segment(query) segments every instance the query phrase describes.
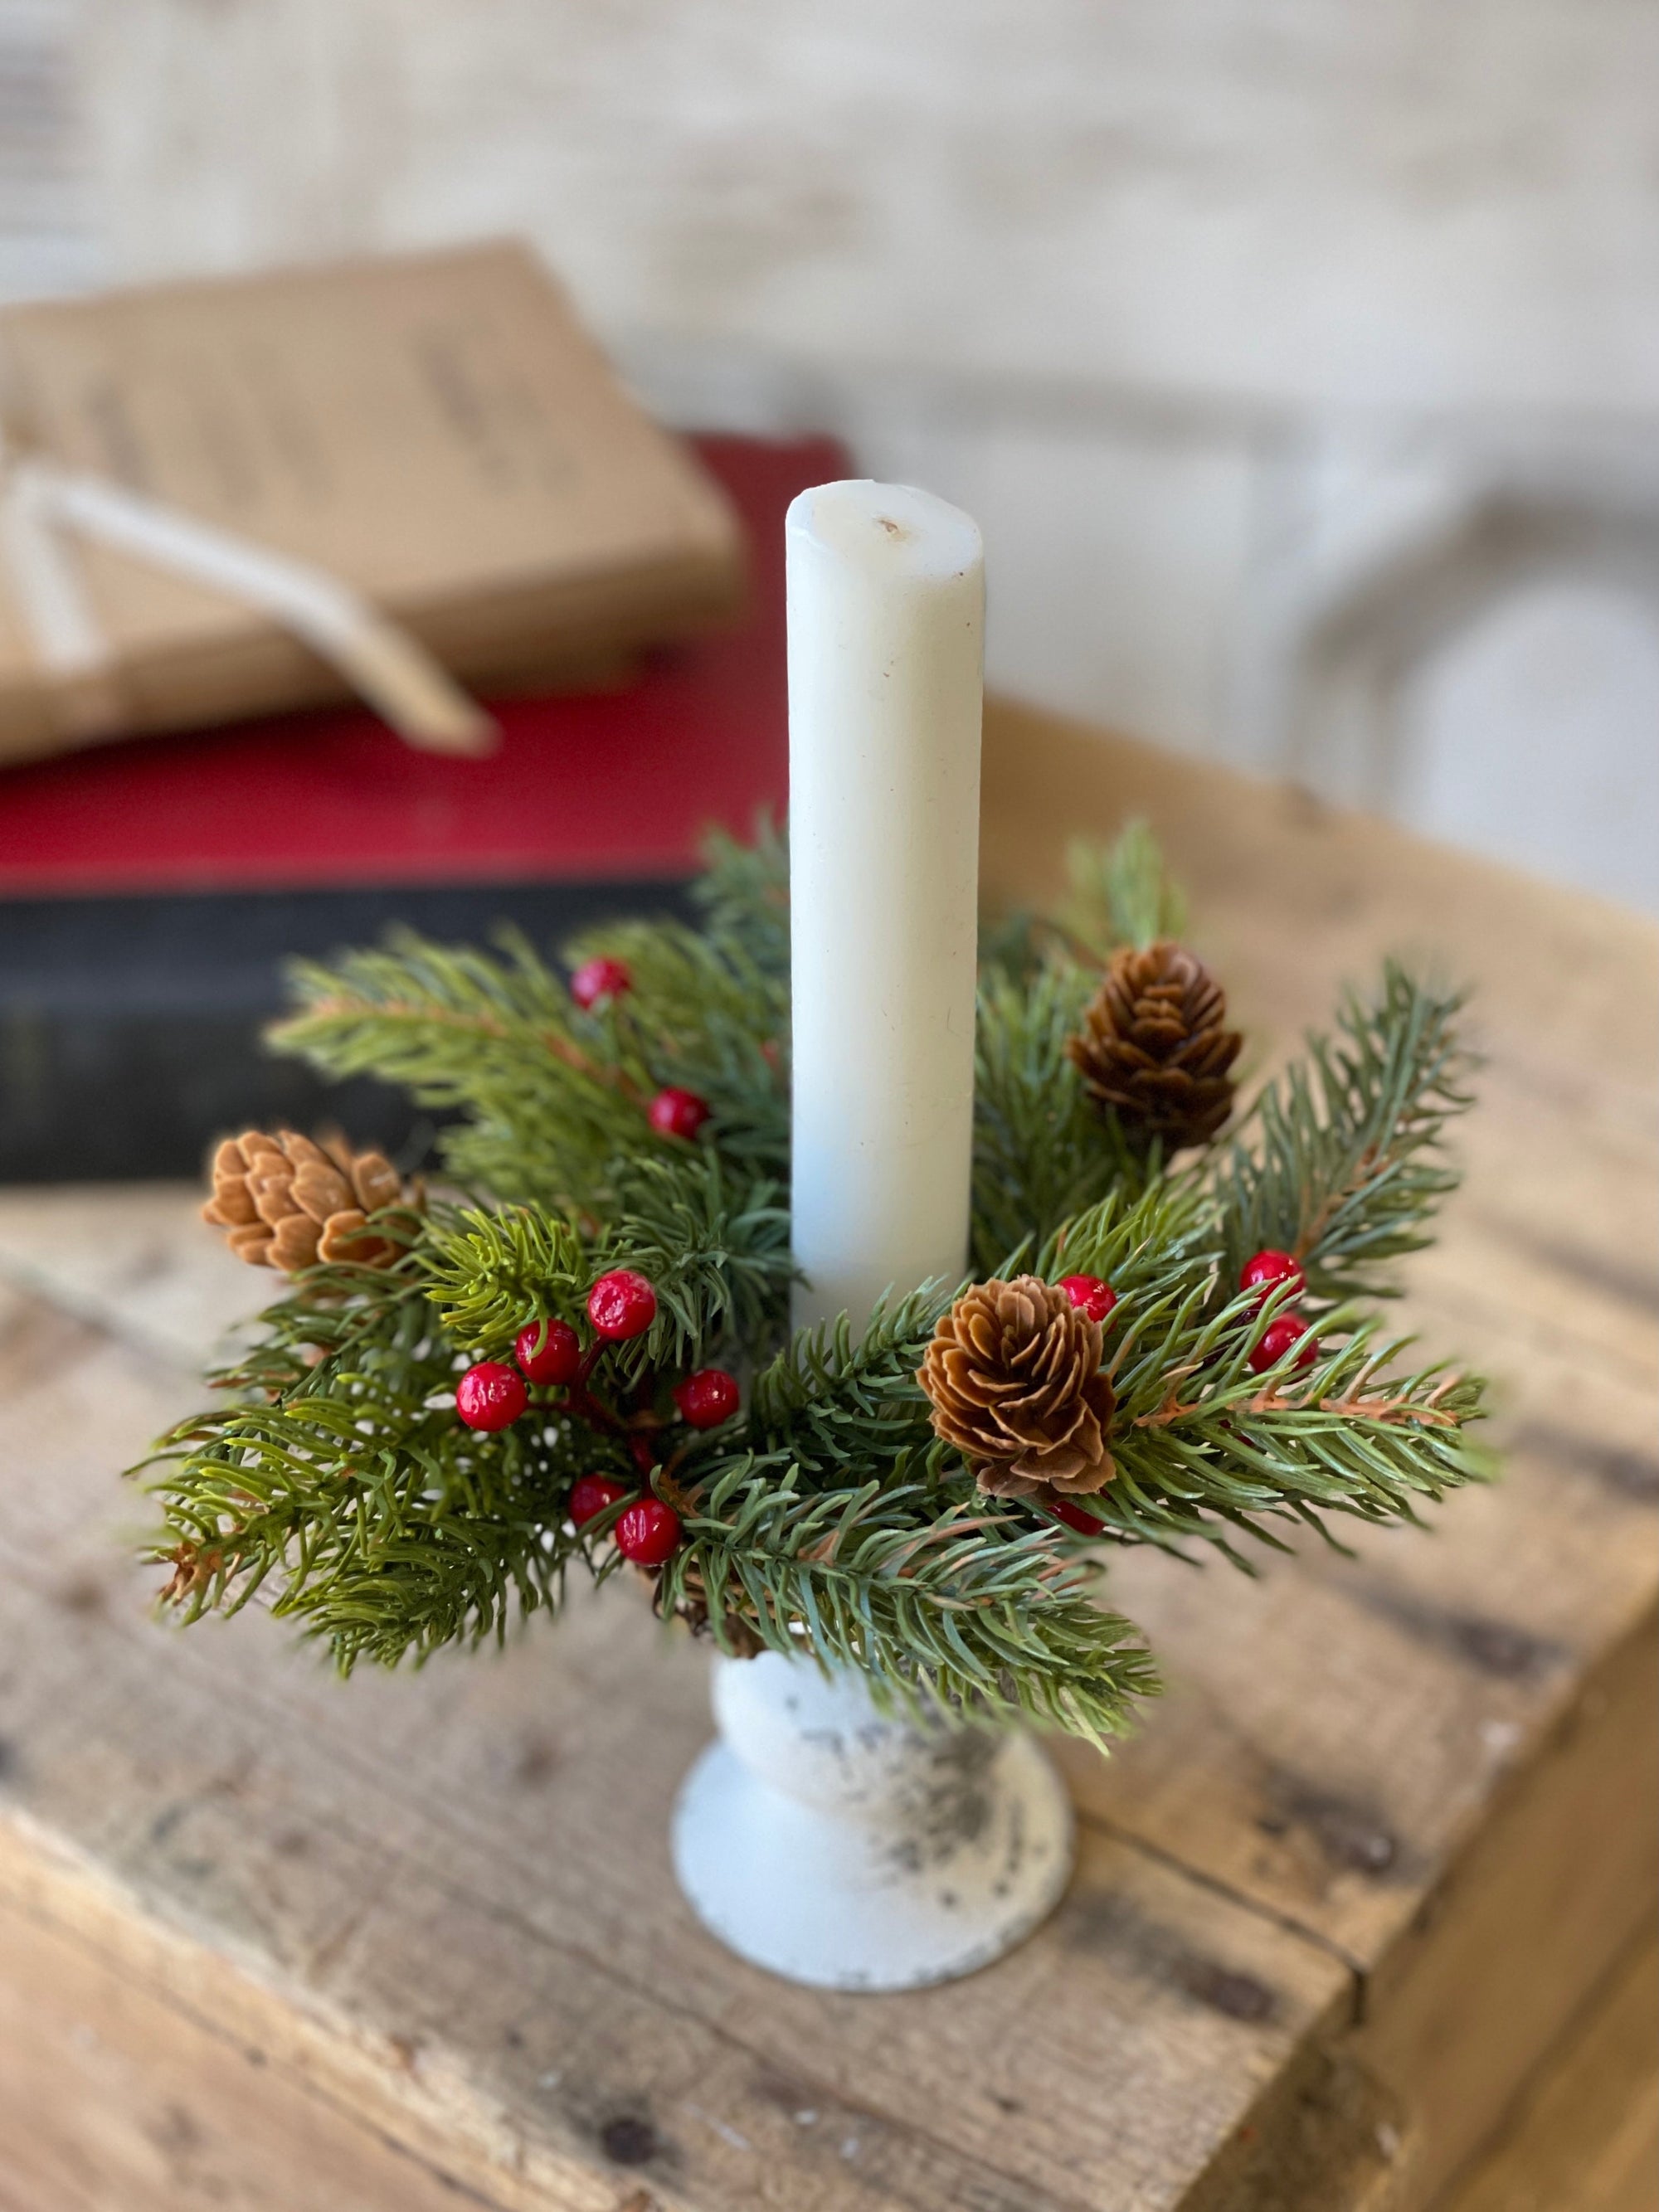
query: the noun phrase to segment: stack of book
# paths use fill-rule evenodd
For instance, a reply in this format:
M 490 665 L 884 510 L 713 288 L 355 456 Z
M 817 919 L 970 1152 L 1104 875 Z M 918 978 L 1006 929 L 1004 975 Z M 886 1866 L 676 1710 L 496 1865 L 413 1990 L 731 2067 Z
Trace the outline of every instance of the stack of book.
M 0 1179 L 191 1175 L 215 1137 L 253 1121 L 397 1134 L 412 1160 L 428 1133 L 368 1086 L 323 1090 L 300 1067 L 263 1053 L 259 1029 L 281 1006 L 283 961 L 374 939 L 393 921 L 459 939 L 510 919 L 547 944 L 604 912 L 672 908 L 710 823 L 744 831 L 787 795 L 781 517 L 796 490 L 848 470 L 830 441 L 670 441 L 621 395 L 544 278 L 516 252 L 496 249 L 371 270 L 29 310 L 0 319 L 9 409 L 40 446 L 337 572 L 483 690 L 501 739 L 479 758 L 414 750 L 359 707 L 246 718 L 249 708 L 325 696 L 329 672 L 258 617 L 95 546 L 83 555 L 133 728 L 167 732 L 65 753 L 51 693 L 11 618 L 0 646 L 0 750 L 37 756 L 0 771 Z M 161 339 L 185 306 L 217 329 L 225 294 L 242 315 L 242 352 Z M 173 409 L 191 419 L 198 477 L 186 484 L 144 460 Z M 98 332 L 124 315 L 133 382 L 94 374 Z M 283 336 L 256 295 L 313 301 Z M 330 293 L 362 343 L 348 347 L 317 303 Z M 439 437 L 416 434 L 423 408 L 456 447 L 438 466 Z M 409 416 L 393 436 L 394 390 Z

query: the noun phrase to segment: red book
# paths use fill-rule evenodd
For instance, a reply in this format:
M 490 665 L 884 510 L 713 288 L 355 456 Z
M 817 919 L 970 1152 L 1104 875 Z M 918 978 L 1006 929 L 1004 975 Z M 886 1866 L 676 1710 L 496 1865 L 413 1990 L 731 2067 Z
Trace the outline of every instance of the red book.
M 742 513 L 751 544 L 752 607 L 742 627 L 656 654 L 635 680 L 611 690 L 493 702 L 505 734 L 495 755 L 474 762 L 416 752 L 366 713 L 331 710 L 132 742 L 0 772 L 0 1179 L 193 1173 L 212 1137 L 248 1122 L 338 1118 L 353 1133 L 418 1142 L 404 1102 L 366 1084 L 324 1091 L 300 1067 L 259 1054 L 258 1029 L 280 1006 L 283 958 L 374 939 L 395 919 L 446 939 L 474 939 L 506 917 L 550 945 L 603 912 L 673 908 L 710 823 L 747 832 L 763 810 L 781 816 L 787 789 L 782 516 L 800 489 L 848 472 L 845 453 L 828 440 L 780 444 L 711 437 L 696 442 Z

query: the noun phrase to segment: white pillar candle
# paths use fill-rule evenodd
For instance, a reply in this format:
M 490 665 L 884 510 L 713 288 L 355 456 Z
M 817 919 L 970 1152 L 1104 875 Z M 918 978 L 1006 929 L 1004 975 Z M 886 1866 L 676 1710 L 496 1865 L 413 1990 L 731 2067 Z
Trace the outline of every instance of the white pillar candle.
M 980 533 L 971 518 L 935 497 L 908 487 L 844 481 L 801 493 L 787 514 L 793 971 L 793 1229 L 794 1256 L 806 1279 L 794 1297 L 798 1325 L 849 1312 L 856 1331 L 890 1286 L 902 1295 L 929 1278 L 958 1279 L 966 1270 L 972 1139 L 980 745 L 982 697 L 983 567 Z

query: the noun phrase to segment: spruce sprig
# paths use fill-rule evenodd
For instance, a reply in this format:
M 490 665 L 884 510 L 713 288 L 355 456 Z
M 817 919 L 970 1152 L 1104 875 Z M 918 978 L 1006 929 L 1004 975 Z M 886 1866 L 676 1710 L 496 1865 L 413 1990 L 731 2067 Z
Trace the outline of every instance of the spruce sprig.
M 297 1054 L 331 1079 L 370 1073 L 404 1087 L 424 1108 L 464 1118 L 440 1133 L 440 1154 L 459 1181 L 489 1188 L 497 1199 L 562 1206 L 579 1196 L 605 1201 L 605 1173 L 624 1139 L 646 1150 L 653 1141 L 646 1115 L 651 1093 L 648 1073 L 625 1050 L 611 1010 L 585 1013 L 574 1006 L 562 979 L 517 932 L 501 931 L 496 952 L 435 945 L 405 930 L 393 930 L 381 949 L 349 953 L 335 965 L 296 963 L 289 975 L 300 1010 L 269 1032 L 275 1048 Z
M 501 1635 L 516 1614 L 556 1604 L 570 1545 L 560 1529 L 560 1503 L 574 1477 L 592 1466 L 597 1447 L 564 1424 L 526 1421 L 497 1436 L 475 1435 L 455 1422 L 453 1392 L 460 1358 L 413 1274 L 380 1285 L 344 1280 L 348 1271 L 322 1269 L 302 1279 L 248 1358 L 215 1377 L 237 1401 L 191 1418 L 161 1439 L 146 1468 L 165 1522 L 151 1553 L 173 1567 L 173 1594 L 188 1620 L 210 1608 L 233 1613 L 274 1583 L 272 1609 L 326 1640 L 345 1672 L 360 1659 L 420 1658 L 448 1642 Z M 307 1348 L 326 1346 L 325 1357 L 307 1362 Z M 600 1440 L 598 1458 L 623 1456 Z
M 1281 1300 L 1259 1306 L 1248 1293 L 1206 1313 L 1203 1284 L 1194 1282 L 1185 1292 L 1127 1304 L 1121 1335 L 1114 1332 L 1113 1379 L 1120 1398 L 1112 1443 L 1115 1479 L 1087 1502 L 1109 1530 L 1128 1541 L 1202 1539 L 1232 1554 L 1235 1531 L 1277 1544 L 1273 1525 L 1297 1520 L 1333 1540 L 1328 1515 L 1378 1521 L 1416 1518 L 1421 1504 L 1491 1474 L 1491 1461 L 1466 1429 L 1480 1411 L 1481 1384 L 1443 1364 L 1396 1371 L 1409 1340 L 1383 1338 L 1376 1323 L 1337 1312 L 1328 1318 L 1315 1364 L 1299 1369 L 1296 1345 L 1263 1373 L 1249 1362 Z
M 950 1301 L 951 1288 L 930 1284 L 890 1306 L 878 1306 L 856 1342 L 847 1315 L 816 1328 L 798 1330 L 755 1379 L 750 1394 L 748 1430 L 760 1452 L 786 1460 L 811 1478 L 854 1468 L 872 1472 L 915 1462 L 931 1476 L 945 1455 L 932 1433 L 927 1403 L 915 1377 L 935 1322 Z
M 568 949 L 574 963 L 602 953 L 623 961 L 632 977 L 630 989 L 608 1012 L 617 1052 L 631 1066 L 642 1096 L 669 1084 L 692 1090 L 708 1104 L 724 1153 L 758 1170 L 787 1179 L 788 1162 L 787 984 L 769 973 L 739 941 L 719 942 L 670 921 L 611 924 L 587 933 Z
M 789 879 L 787 843 L 780 827 L 763 816 L 750 842 L 744 842 L 717 829 L 704 842 L 705 868 L 691 890 L 708 939 L 729 958 L 744 963 L 766 979 L 784 1013 L 787 1012 L 790 965 Z
M 1187 902 L 1180 886 L 1171 878 L 1162 851 L 1145 819 L 1134 818 L 1109 848 L 1077 839 L 1068 848 L 1066 860 L 1070 892 L 1056 919 L 1074 939 L 1091 947 L 1100 958 L 1121 947 L 1143 949 L 1159 939 L 1179 939 L 1186 928 Z
M 428 1293 L 456 1343 L 495 1357 L 507 1350 L 526 1322 L 555 1317 L 574 1320 L 592 1277 L 588 1255 L 575 1229 L 564 1218 L 529 1205 L 442 1210 L 434 1212 L 421 1256 Z
M 711 1146 L 681 1145 L 678 1158 L 655 1157 L 614 1164 L 611 1179 L 626 1209 L 613 1221 L 578 1225 L 535 1206 L 437 1209 L 420 1259 L 432 1297 L 457 1340 L 482 1355 L 502 1355 L 526 1322 L 553 1316 L 580 1324 L 588 1292 L 601 1274 L 623 1267 L 647 1275 L 656 1291 L 659 1314 L 649 1333 L 617 1353 L 629 1371 L 674 1363 L 729 1340 L 745 1345 L 760 1338 L 781 1317 L 792 1275 L 787 1210 L 770 1181 L 736 1176 Z
M 1252 1252 L 1267 1248 L 1290 1251 L 1300 1260 L 1315 1300 L 1382 1297 L 1396 1292 L 1388 1263 L 1429 1243 L 1429 1222 L 1460 1179 L 1443 1151 L 1447 1125 L 1474 1103 L 1468 1084 L 1475 1063 L 1461 1032 L 1464 994 L 1425 982 L 1390 959 L 1375 997 L 1345 994 L 1334 1036 L 1310 1036 L 1305 1056 L 1263 1091 L 1250 1127 L 1229 1146 L 1216 1177 L 1231 1281 Z
M 1021 1516 L 978 1500 L 959 1478 L 953 1494 L 897 1476 L 830 1489 L 801 1489 L 796 1470 L 756 1461 L 734 1462 L 687 1519 L 688 1543 L 664 1571 L 661 1602 L 706 1600 L 713 1620 L 737 1616 L 771 1650 L 806 1652 L 866 1670 L 883 1702 L 941 1706 L 987 1722 L 1022 1715 L 1100 1742 L 1125 1730 L 1133 1703 L 1157 1687 L 1151 1660 L 1131 1626 L 1095 1602 L 1096 1573 Z
M 726 1348 L 751 1358 L 757 1347 L 775 1340 L 787 1316 L 789 1288 L 794 1275 L 785 1194 L 773 1181 L 726 1164 L 713 1144 L 679 1147 L 678 1157 L 635 1161 L 617 1176 L 623 1212 L 594 1239 L 592 1273 L 628 1267 L 647 1276 L 657 1291 L 659 1314 L 650 1333 L 620 1348 L 618 1358 L 630 1377 L 662 1364 L 693 1365 Z
M 977 1019 L 974 1197 L 972 1252 L 975 1270 L 985 1274 L 1027 1240 L 1039 1246 L 1113 1189 L 1138 1190 L 1158 1170 L 1158 1158 L 1142 1156 L 1127 1142 L 1115 1115 L 1100 1114 L 1091 1104 L 1066 1049 L 1098 978 L 1092 969 L 1074 960 L 1048 960 L 1021 977 L 1004 968 L 991 969 L 981 985 Z

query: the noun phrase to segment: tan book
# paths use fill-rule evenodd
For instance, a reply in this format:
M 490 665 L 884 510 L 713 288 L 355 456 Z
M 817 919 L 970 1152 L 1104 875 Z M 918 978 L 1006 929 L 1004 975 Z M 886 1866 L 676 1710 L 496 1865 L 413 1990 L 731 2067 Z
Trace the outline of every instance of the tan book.
M 690 453 L 640 412 L 530 252 L 505 243 L 235 280 L 200 282 L 0 311 L 0 410 L 9 450 L 112 484 L 337 579 L 474 684 L 531 681 L 693 631 L 737 610 L 744 592 L 742 535 L 723 493 Z M 88 714 L 85 680 L 55 675 L 0 531 L 0 759 L 59 750 L 101 719 L 100 736 L 209 721 L 337 697 L 344 688 L 334 669 L 266 615 L 112 546 L 62 532 L 94 624 L 111 653 L 100 708 Z

